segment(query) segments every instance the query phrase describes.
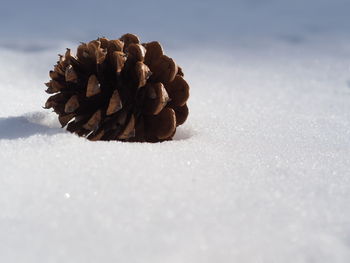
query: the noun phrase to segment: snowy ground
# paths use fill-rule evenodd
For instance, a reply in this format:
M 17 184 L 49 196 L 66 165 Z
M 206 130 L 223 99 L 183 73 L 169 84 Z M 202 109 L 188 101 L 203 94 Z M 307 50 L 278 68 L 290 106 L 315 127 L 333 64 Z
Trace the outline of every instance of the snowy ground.
M 350 263 L 350 37 L 349 0 L 221 0 L 166 1 L 154 0 L 133 4 L 111 0 L 43 1 L 3 0 L 0 12 L 0 81 L 0 263 L 45 263 L 52 262 L 79 263 L 108 262 L 143 263 L 310 263 Z M 183 68 L 191 88 L 189 120 L 177 130 L 174 141 L 155 144 L 108 142 L 91 142 L 60 130 L 55 114 L 41 108 L 48 96 L 44 92 L 49 70 L 57 60 L 57 54 L 84 41 L 103 35 L 113 38 L 127 31 L 140 34 L 143 40 L 158 40 L 165 44 L 166 53 L 174 58 Z
M 178 131 L 174 141 L 157 144 L 146 144 L 111 142 L 90 142 L 65 132 L 58 127 L 55 114 L 41 108 L 47 96 L 42 83 L 47 80 L 47 71 L 55 61 L 57 52 L 69 43 L 51 50 L 32 52 L 13 51 L 2 48 L 0 52 L 0 103 L 1 107 L 0 124 L 0 258 L 1 262 L 255 262 L 350 262 L 350 116 L 350 49 L 339 41 L 335 52 L 330 52 L 332 45 L 296 44 L 274 41 L 273 46 L 266 42 L 257 49 L 237 46 L 225 51 L 201 50 L 166 50 L 184 67 L 186 76 L 191 85 L 190 118 Z

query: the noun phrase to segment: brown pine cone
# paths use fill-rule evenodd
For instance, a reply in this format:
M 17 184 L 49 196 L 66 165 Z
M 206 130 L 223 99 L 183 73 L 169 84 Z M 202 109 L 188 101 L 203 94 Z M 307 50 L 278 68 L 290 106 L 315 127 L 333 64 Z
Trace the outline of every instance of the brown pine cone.
M 181 68 L 170 58 L 163 54 L 163 50 L 159 42 L 153 42 L 140 44 L 139 38 L 131 34 L 125 34 L 120 39 L 112 40 L 101 38 L 92 41 L 87 44 L 83 43 L 78 47 L 76 57 L 72 55 L 69 48 L 63 57 L 61 54 L 59 60 L 50 74 L 51 80 L 45 85 L 49 88 L 45 91 L 50 94 L 56 94 L 48 98 L 44 108 L 52 108 L 59 116 L 59 120 L 63 128 L 67 125 L 67 130 L 92 140 L 113 140 L 146 142 L 157 142 L 172 139 L 175 133 L 176 127 L 184 123 L 188 115 L 188 109 L 186 103 L 189 96 L 189 86 L 184 79 Z

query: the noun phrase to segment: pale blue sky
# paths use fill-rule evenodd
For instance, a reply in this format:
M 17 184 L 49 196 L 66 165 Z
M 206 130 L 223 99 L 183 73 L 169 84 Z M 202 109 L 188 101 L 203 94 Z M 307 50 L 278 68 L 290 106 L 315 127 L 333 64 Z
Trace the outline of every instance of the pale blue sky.
M 161 36 L 165 36 L 172 41 L 208 41 L 212 40 L 226 42 L 238 37 L 250 35 L 267 36 L 292 36 L 297 37 L 300 32 L 306 33 L 310 35 L 330 33 L 349 35 L 350 21 L 350 0 L 224 0 L 220 1 L 208 0 L 186 0 L 168 1 L 164 0 L 132 1 L 120 1 L 104 0 L 100 1 L 80 0 L 62 0 L 58 1 L 40 0 L 27 1 L 21 0 L 2 0 L 0 11 L 0 33 L 2 42 L 13 39 L 58 39 L 83 40 L 102 35 L 111 36 L 118 36 L 125 32 L 134 32 L 147 39 L 157 39 Z

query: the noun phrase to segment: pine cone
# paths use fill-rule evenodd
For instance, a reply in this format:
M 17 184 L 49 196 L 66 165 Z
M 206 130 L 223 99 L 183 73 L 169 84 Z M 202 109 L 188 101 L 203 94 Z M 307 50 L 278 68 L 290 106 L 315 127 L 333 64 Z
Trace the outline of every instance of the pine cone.
M 186 103 L 189 96 L 189 87 L 183 76 L 181 68 L 177 66 L 174 60 L 163 54 L 163 50 L 159 42 L 153 42 L 141 44 L 137 36 L 130 34 L 125 34 L 118 40 L 109 40 L 105 38 L 99 38 L 88 43 L 83 43 L 78 47 L 76 57 L 72 55 L 71 50 L 68 48 L 64 56 L 60 55 L 59 60 L 50 74 L 51 81 L 45 84 L 48 88 L 46 92 L 54 95 L 48 98 L 44 108 L 52 108 L 59 116 L 59 120 L 63 128 L 67 125 L 67 130 L 92 140 L 113 140 L 146 142 L 157 142 L 171 139 L 175 133 L 176 127 L 184 123 L 188 115 L 188 109 Z

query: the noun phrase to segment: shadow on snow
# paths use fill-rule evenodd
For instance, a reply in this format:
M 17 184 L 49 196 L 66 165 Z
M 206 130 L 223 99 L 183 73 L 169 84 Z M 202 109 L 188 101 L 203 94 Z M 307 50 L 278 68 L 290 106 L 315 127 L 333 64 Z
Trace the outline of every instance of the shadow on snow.
M 51 135 L 60 133 L 65 132 L 59 128 L 53 128 L 40 124 L 34 123 L 28 120 L 28 118 L 24 116 L 17 116 L 15 117 L 0 118 L 0 139 L 11 139 L 26 138 L 38 134 L 47 135 Z

